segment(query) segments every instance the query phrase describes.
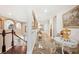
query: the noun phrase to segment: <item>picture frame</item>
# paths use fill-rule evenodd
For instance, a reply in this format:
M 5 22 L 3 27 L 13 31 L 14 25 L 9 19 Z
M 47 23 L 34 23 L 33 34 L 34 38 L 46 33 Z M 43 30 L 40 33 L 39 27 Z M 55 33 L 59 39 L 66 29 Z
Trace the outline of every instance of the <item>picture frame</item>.
M 3 27 L 3 21 L 0 17 L 0 29 L 4 28 Z
M 72 28 L 79 28 L 79 6 L 76 6 L 76 7 L 65 13 L 64 12 L 63 19 L 63 27 Z

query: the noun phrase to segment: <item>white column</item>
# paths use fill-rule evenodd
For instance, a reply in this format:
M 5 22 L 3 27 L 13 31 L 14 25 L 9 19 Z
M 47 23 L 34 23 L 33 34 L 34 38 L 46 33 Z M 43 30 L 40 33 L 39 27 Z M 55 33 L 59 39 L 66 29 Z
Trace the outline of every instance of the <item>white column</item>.
M 32 47 L 31 43 L 32 37 L 31 32 L 32 34 L 32 11 L 28 11 L 28 15 L 27 26 L 27 54 L 32 54 Z
M 57 24 L 56 25 L 57 29 L 57 33 L 60 33 L 61 29 L 62 31 L 63 26 L 62 15 L 62 13 L 58 13 L 60 14 L 57 14 L 57 18 L 56 22 Z
M 52 38 L 54 38 L 56 36 L 57 32 L 57 25 L 56 27 L 57 22 L 56 24 L 57 20 L 56 16 L 54 16 L 53 19 L 52 23 L 53 21 L 52 26 L 53 24 L 52 28 L 52 32 L 53 34 Z

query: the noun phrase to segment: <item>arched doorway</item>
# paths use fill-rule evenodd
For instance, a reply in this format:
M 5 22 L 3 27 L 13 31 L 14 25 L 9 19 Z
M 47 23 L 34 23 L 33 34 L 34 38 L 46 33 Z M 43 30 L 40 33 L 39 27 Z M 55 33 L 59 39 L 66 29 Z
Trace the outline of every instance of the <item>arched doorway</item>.
M 19 23 L 16 23 L 16 28 L 21 30 L 21 23 L 17 22 Z
M 5 30 L 9 30 L 14 28 L 14 22 L 11 20 L 5 20 L 4 23 L 4 28 Z

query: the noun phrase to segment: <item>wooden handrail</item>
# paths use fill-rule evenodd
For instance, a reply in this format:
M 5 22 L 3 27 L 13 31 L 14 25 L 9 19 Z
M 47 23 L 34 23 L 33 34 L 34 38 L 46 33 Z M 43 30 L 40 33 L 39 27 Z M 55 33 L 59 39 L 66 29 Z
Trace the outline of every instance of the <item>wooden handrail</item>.
M 5 34 L 9 34 L 13 32 L 8 32 Z
M 27 43 L 27 41 L 26 41 L 20 37 L 15 33 L 14 34 L 14 35 L 21 39 L 23 41 Z
M 4 34 L 9 34 L 13 32 L 8 32 Z M 1 33 L 0 33 L 1 36 L 3 34 Z

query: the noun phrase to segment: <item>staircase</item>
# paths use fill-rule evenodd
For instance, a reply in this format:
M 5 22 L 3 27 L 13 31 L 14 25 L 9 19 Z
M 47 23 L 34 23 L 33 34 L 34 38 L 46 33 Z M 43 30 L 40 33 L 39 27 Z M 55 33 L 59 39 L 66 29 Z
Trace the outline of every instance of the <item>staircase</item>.
M 6 52 L 2 53 L 5 54 L 26 54 L 27 48 L 26 46 L 15 46 L 13 47 Z
M 13 29 L 12 31 L 7 33 L 5 31 L 4 29 L 2 33 L 0 33 L 0 35 L 2 35 L 3 38 L 2 53 L 1 54 L 26 54 L 27 52 L 26 51 L 27 51 L 27 46 L 26 45 L 27 45 L 27 41 L 26 40 L 24 40 L 24 38 L 21 37 L 15 33 Z M 11 48 L 9 49 L 8 50 L 6 49 L 6 42 L 5 39 L 7 39 L 5 38 L 6 34 L 10 34 L 12 36 L 12 38 L 11 37 L 12 41 L 11 41 Z M 16 44 L 16 41 L 18 41 L 18 43 Z M 11 34 L 12 34 L 12 35 Z M 7 51 L 6 50 L 7 50 Z

